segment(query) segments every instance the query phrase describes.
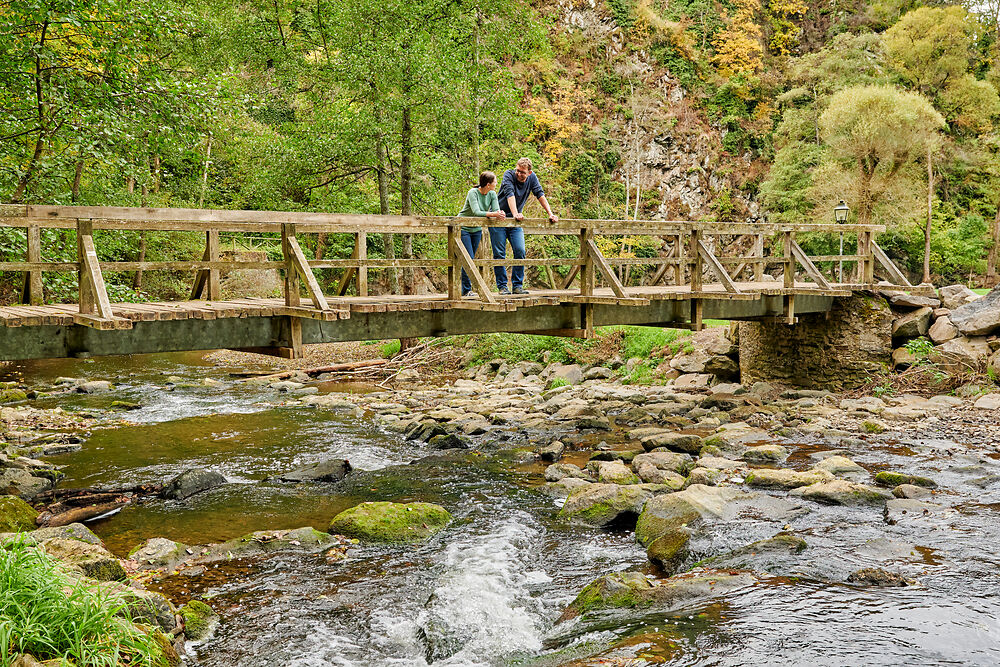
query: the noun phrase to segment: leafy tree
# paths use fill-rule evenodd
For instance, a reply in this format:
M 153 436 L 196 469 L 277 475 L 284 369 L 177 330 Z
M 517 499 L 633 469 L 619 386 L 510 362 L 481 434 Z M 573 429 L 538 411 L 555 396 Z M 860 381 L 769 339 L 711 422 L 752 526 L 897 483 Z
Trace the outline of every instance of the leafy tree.
M 820 117 L 821 133 L 839 167 L 853 173 L 855 210 L 860 223 L 869 225 L 873 220 L 873 212 L 878 204 L 889 195 L 908 167 L 923 155 L 927 147 L 937 141 L 939 131 L 945 127 L 945 120 L 923 96 L 889 86 L 877 85 L 849 88 L 839 93 Z
M 756 17 L 761 11 L 761 0 L 734 0 L 735 10 L 726 28 L 718 33 L 713 41 L 716 52 L 714 59 L 720 74 L 727 77 L 738 75 L 752 75 L 761 68 L 763 55 L 762 31 Z

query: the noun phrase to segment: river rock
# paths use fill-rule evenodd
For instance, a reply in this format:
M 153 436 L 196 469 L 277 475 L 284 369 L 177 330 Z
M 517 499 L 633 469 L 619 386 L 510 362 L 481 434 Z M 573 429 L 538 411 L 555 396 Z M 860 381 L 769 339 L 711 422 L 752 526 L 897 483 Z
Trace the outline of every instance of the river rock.
M 775 574 L 783 574 L 791 572 L 798 564 L 800 554 L 808 548 L 807 542 L 796 534 L 782 532 L 770 538 L 757 541 L 722 555 L 711 557 L 700 562 L 700 566 L 721 569 L 750 570 Z
M 719 355 L 715 355 L 706 360 L 703 371 L 724 379 L 735 379 L 739 377 L 739 367 L 738 363 L 728 356 Z
M 539 458 L 543 461 L 554 462 L 562 458 L 565 451 L 565 444 L 558 440 L 556 440 L 542 447 L 538 451 Z
M 201 559 L 212 560 L 221 558 L 244 557 L 253 556 L 281 551 L 293 551 L 311 553 L 320 551 L 337 542 L 337 538 L 333 535 L 319 531 L 307 526 L 295 529 L 257 531 L 220 544 L 210 545 Z
M 683 374 L 702 374 L 707 372 L 705 366 L 706 363 L 712 356 L 702 351 L 695 351 L 690 353 L 678 355 L 672 358 L 669 363 L 669 367 L 678 371 Z
M 19 468 L 0 469 L 0 492 L 12 493 L 29 500 L 54 486 L 53 480 L 31 473 L 40 471 L 31 471 Z M 58 473 L 55 477 L 61 477 L 63 473 Z
M 918 362 L 920 358 L 906 347 L 900 347 L 892 351 L 891 359 L 893 368 L 898 369 L 906 369 Z
M 325 460 L 297 468 L 278 477 L 278 481 L 291 482 L 336 482 L 342 480 L 353 468 L 347 459 L 334 458 Z
M 406 503 L 380 502 L 366 502 L 344 511 L 334 517 L 330 525 L 330 532 L 373 542 L 410 542 L 423 540 L 443 530 L 450 523 L 452 518 L 449 512 L 437 504 L 420 502 Z
M 596 475 L 598 482 L 608 484 L 637 484 L 642 481 L 629 468 L 619 461 L 599 461 L 597 467 L 597 471 Z
M 204 491 L 220 486 L 226 483 L 225 477 L 220 472 L 199 468 L 184 471 L 172 479 L 166 484 L 161 492 L 162 498 L 182 500 Z
M 983 410 L 1000 410 L 1000 393 L 993 393 L 984 395 L 977 399 L 974 404 L 975 408 Z
M 763 468 L 751 470 L 745 477 L 745 483 L 750 486 L 766 488 L 794 489 L 831 481 L 835 479 L 833 474 L 825 470 L 814 469 L 806 471 L 798 471 L 787 469 L 769 469 Z
M 752 585 L 755 580 L 751 574 L 714 571 L 706 571 L 694 575 L 651 581 L 638 572 L 626 572 L 604 575 L 585 587 L 563 613 L 558 622 L 563 622 L 594 611 L 617 608 L 634 609 L 655 609 L 658 613 L 691 605 L 694 600 L 712 598 L 733 590 Z
M 547 467 L 543 474 L 546 480 L 552 482 L 560 480 L 567 477 L 585 479 L 589 476 L 580 467 L 573 464 L 563 463 L 556 463 Z
M 992 333 L 1000 328 L 1000 288 L 995 288 L 986 295 L 952 310 L 949 318 L 961 333 L 967 336 L 980 336 Z
M 839 455 L 834 455 L 823 459 L 814 466 L 814 469 L 824 470 L 835 475 L 840 474 L 862 474 L 867 472 L 864 468 L 845 456 Z
M 978 300 L 982 297 L 966 286 L 957 285 L 946 286 L 939 289 L 938 293 L 941 299 L 943 307 L 950 310 L 954 310 L 972 301 Z
M 891 525 L 939 525 L 941 521 L 957 517 L 958 513 L 953 508 L 934 503 L 916 499 L 891 498 L 885 505 L 885 522 Z
M 850 574 L 847 579 L 848 583 L 862 584 L 864 585 L 886 587 L 899 587 L 906 586 L 908 582 L 903 576 L 897 573 L 892 573 L 880 568 L 862 568 Z
M 686 454 L 664 451 L 656 451 L 636 455 L 633 459 L 633 466 L 651 465 L 658 469 L 671 471 L 676 473 L 683 474 L 690 466 L 691 462 L 691 458 Z
M 697 466 L 690 471 L 684 483 L 689 486 L 695 484 L 710 486 L 716 486 L 724 474 L 722 470 Z
M 768 444 L 748 448 L 743 454 L 744 461 L 753 462 L 769 462 L 784 461 L 789 455 L 789 451 L 783 446 L 776 444 Z
M 98 380 L 93 380 L 77 385 L 76 390 L 80 393 L 94 394 L 103 393 L 107 393 L 113 389 L 111 382 Z
M 920 486 L 927 488 L 937 488 L 937 483 L 933 480 L 926 477 L 919 476 L 890 471 L 881 471 L 875 475 L 875 481 L 878 485 L 893 487 L 904 484 Z
M 83 575 L 99 581 L 123 581 L 127 579 L 127 573 L 119 560 L 112 554 L 101 546 L 73 539 L 50 538 L 40 543 L 50 556 L 79 570 Z
M 358 406 L 353 402 L 337 394 L 309 395 L 300 402 L 305 405 L 338 412 L 353 412 L 358 410 Z
M 164 538 L 156 537 L 148 540 L 142 545 L 136 548 L 129 554 L 129 558 L 135 562 L 140 569 L 171 569 L 188 556 L 186 545 Z
M 699 452 L 703 440 L 698 435 L 680 433 L 673 431 L 653 429 L 653 432 L 639 438 L 641 444 L 647 452 L 661 448 L 681 452 L 695 454 Z
M 559 513 L 559 517 L 570 522 L 598 527 L 613 525 L 625 525 L 633 523 L 645 504 L 653 495 L 649 489 L 637 484 L 626 485 L 610 484 L 593 484 L 573 491 L 567 499 Z
M 596 366 L 591 368 L 584 373 L 584 380 L 589 380 L 610 379 L 614 377 L 614 371 L 608 368 L 600 366 Z
M 930 297 L 907 294 L 908 293 L 897 293 L 890 297 L 890 305 L 894 307 L 903 308 L 917 308 L 928 307 L 933 309 L 938 308 L 941 304 L 940 300 Z
M 26 531 L 34 531 L 37 527 L 35 521 L 38 515 L 36 511 L 19 497 L 11 495 L 0 496 L 0 532 L 11 533 Z
M 682 489 L 685 483 L 685 478 L 679 474 L 670 470 L 658 468 L 650 463 L 642 463 L 638 465 L 633 464 L 636 472 L 642 481 L 651 484 L 661 484 L 666 486 L 673 490 L 678 490 Z
M 908 484 L 901 484 L 892 489 L 893 497 L 905 499 L 918 499 L 931 497 L 933 494 L 929 489 L 919 486 Z
M 579 488 L 591 485 L 593 483 L 583 479 L 570 477 L 564 477 L 556 481 L 546 483 L 542 489 L 545 494 L 559 498 L 566 498 L 574 491 Z
M 636 525 L 636 540 L 648 549 L 651 544 L 662 537 L 681 531 L 690 524 L 700 520 L 705 516 L 721 516 L 727 504 L 739 499 L 751 498 L 751 495 L 730 487 L 713 487 L 702 485 L 693 485 L 682 491 L 658 496 L 646 503 Z
M 428 443 L 431 449 L 439 450 L 458 449 L 469 449 L 471 444 L 469 439 L 454 433 L 446 433 L 431 437 Z
M 850 506 L 871 505 L 879 505 L 885 503 L 890 496 L 880 490 L 861 484 L 841 479 L 818 483 L 793 489 L 789 495 L 830 504 Z
M 892 328 L 892 338 L 915 338 L 926 334 L 929 328 L 932 308 L 926 307 L 922 307 L 914 311 L 905 314 L 896 319 L 893 323 Z
M 569 385 L 576 385 L 583 381 L 583 372 L 580 366 L 575 364 L 554 364 L 549 367 L 547 380 L 551 383 L 554 380 L 559 380 Z
M 163 595 L 158 592 L 132 588 L 117 582 L 105 582 L 100 587 L 120 596 L 130 615 L 135 622 L 159 628 L 165 633 L 173 631 L 177 624 L 176 619 L 177 611 L 173 604 Z
M 76 540 L 103 547 L 105 546 L 102 540 L 86 526 L 81 523 L 72 523 L 63 526 L 38 528 L 30 533 L 31 537 L 38 542 L 42 542 L 46 540 L 55 538 L 67 540 Z
M 213 611 L 209 605 L 199 600 L 191 600 L 180 608 L 179 612 L 184 621 L 184 630 L 185 638 L 189 641 L 201 641 L 211 636 L 214 632 L 220 621 L 219 615 Z
M 943 317 L 938 317 L 928 331 L 928 335 L 935 344 L 940 344 L 956 338 L 959 334 L 959 330 L 951 321 L 949 317 L 945 316 Z
M 673 387 L 681 391 L 698 390 L 703 390 L 708 388 L 715 377 L 714 375 L 705 373 L 691 373 L 678 376 L 671 381 Z

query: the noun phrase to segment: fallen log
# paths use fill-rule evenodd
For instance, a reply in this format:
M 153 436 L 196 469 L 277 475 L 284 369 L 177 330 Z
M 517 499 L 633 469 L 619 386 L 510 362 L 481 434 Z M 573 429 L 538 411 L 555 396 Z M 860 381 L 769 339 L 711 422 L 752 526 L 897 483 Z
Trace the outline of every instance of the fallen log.
M 38 494 L 34 499 L 34 505 L 44 504 L 51 501 L 61 501 L 71 498 L 82 498 L 92 495 L 109 494 L 116 496 L 128 494 L 147 495 L 157 495 L 162 489 L 162 485 L 148 484 L 135 485 L 137 486 L 115 488 L 99 487 L 68 488 L 62 489 L 51 489 Z
M 42 527 L 56 527 L 63 526 L 73 523 L 84 522 L 95 518 L 126 506 L 131 503 L 131 499 L 123 497 L 117 501 L 75 508 L 55 514 L 48 512 L 41 513 L 36 519 L 36 524 Z

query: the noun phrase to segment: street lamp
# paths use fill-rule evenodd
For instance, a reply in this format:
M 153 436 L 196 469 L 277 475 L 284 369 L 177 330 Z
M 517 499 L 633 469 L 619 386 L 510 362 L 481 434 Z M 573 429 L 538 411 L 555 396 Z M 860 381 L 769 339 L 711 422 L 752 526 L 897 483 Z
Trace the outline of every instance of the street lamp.
M 843 199 L 834 208 L 835 221 L 839 224 L 846 223 L 850 209 Z M 843 273 L 844 235 L 842 231 L 840 234 L 840 244 L 838 278 L 839 282 L 843 284 Z

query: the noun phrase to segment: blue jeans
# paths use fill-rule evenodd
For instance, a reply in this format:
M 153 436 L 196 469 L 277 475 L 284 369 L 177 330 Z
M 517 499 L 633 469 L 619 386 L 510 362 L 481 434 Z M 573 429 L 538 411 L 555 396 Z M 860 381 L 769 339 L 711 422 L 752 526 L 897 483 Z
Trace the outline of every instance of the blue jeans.
M 475 259 L 475 254 L 481 241 L 482 233 L 481 228 L 471 232 L 463 228 L 461 231 L 461 242 L 471 257 Z M 461 269 L 461 292 L 463 296 L 471 291 L 471 283 L 469 278 L 464 269 Z
M 509 239 L 513 253 L 514 259 L 524 259 L 526 254 L 524 235 L 522 228 L 518 227 L 489 227 L 490 237 L 494 259 L 506 259 L 506 246 Z M 523 286 L 524 272 L 524 266 L 513 266 L 512 271 L 512 288 L 516 289 Z M 495 276 L 498 289 L 503 289 L 507 287 L 507 275 L 505 266 L 495 266 Z

